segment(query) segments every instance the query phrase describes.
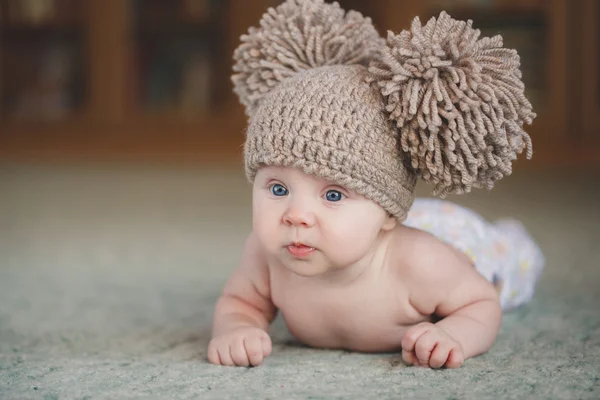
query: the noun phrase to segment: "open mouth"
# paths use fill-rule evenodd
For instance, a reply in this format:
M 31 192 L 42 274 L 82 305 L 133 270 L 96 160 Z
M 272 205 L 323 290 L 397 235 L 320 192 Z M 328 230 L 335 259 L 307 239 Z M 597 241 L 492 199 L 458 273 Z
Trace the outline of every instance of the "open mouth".
M 301 243 L 292 243 L 286 246 L 287 251 L 293 256 L 296 257 L 305 257 L 309 255 L 313 252 L 314 252 L 315 248 L 305 245 Z

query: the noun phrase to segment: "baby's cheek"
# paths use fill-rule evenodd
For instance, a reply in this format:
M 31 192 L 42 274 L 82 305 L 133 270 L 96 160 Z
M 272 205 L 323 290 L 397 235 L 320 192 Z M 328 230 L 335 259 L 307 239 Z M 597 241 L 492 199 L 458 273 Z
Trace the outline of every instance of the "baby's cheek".
M 337 229 L 337 235 L 345 244 L 359 248 L 369 248 L 377 236 L 377 232 L 372 223 L 368 221 L 360 222 L 350 220 L 345 223 L 340 223 Z
M 257 238 L 259 242 L 263 247 L 267 249 L 271 249 L 276 246 L 277 237 L 278 238 L 276 230 L 273 225 L 264 219 L 258 218 L 253 221 L 253 231 Z
M 274 231 L 273 227 L 266 223 L 259 223 L 257 229 L 257 233 L 265 245 L 269 243 L 272 243 L 274 239 L 276 239 L 275 231 Z
M 335 249 L 338 257 L 350 261 L 361 258 L 371 247 L 373 243 L 373 237 L 366 232 L 363 228 L 339 226 L 341 229 L 337 230 L 330 235 L 331 244 L 330 248 Z

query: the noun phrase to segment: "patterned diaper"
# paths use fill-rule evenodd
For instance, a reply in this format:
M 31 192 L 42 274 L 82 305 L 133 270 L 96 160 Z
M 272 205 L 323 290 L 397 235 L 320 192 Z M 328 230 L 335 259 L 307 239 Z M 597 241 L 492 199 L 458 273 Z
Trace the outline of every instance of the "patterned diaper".
M 512 219 L 500 220 L 490 224 L 475 212 L 450 202 L 432 198 L 417 198 L 412 206 L 404 225 L 427 231 L 465 253 L 473 262 L 478 271 L 496 287 L 499 293 L 503 310 L 510 310 L 525 304 L 533 297 L 535 286 L 545 264 L 545 259 L 540 249 L 520 222 Z

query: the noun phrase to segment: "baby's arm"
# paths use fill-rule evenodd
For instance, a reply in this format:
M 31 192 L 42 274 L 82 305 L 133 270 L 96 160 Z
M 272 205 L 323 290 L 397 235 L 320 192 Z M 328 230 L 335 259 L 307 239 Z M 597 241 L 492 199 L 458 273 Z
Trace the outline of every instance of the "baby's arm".
M 417 264 L 411 279 L 413 288 L 410 299 L 412 305 L 420 312 L 427 315 L 435 315 L 442 318 L 438 323 L 420 323 L 407 331 L 402 339 L 403 357 L 410 364 L 417 364 L 438 368 L 443 366 L 458 367 L 468 358 L 484 353 L 489 350 L 495 340 L 501 324 L 502 312 L 497 292 L 493 286 L 481 275 L 463 254 L 436 239 L 431 239 L 421 251 L 423 256 Z
M 246 241 L 240 265 L 228 280 L 219 299 L 216 304 L 213 321 L 213 337 L 208 348 L 208 355 L 209 361 L 215 364 L 248 366 L 249 365 L 259 365 L 271 352 L 271 339 L 267 333 L 269 325 L 275 317 L 276 309 L 270 299 L 269 273 L 267 265 L 256 238 L 251 234 Z

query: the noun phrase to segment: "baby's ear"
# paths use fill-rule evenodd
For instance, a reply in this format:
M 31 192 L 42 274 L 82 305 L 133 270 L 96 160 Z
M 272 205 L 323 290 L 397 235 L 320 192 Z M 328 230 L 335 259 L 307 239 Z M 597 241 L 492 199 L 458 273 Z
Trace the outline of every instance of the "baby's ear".
M 397 218 L 392 215 L 388 214 L 384 223 L 382 227 L 382 230 L 386 231 L 390 231 L 394 229 L 395 228 L 398 221 Z

